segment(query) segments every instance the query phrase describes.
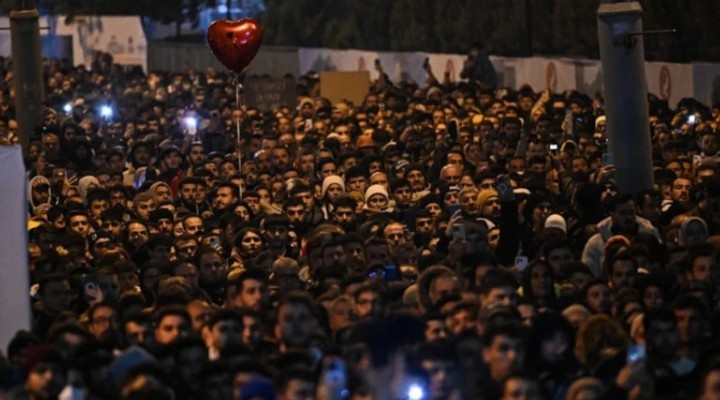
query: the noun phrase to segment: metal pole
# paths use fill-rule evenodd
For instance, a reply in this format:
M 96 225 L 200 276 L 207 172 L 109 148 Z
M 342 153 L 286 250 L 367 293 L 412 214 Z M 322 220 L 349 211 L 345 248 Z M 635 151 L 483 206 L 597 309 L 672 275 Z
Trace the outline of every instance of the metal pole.
M 18 131 L 25 155 L 29 146 L 29 142 L 41 117 L 41 104 L 43 97 L 42 64 L 39 25 L 39 15 L 33 0 L 14 0 L 14 10 L 10 12 L 11 43 L 13 72 L 13 80 L 15 91 L 15 98 L 16 118 L 18 125 Z
M 606 104 L 608 143 L 608 149 L 616 167 L 616 180 L 620 192 L 636 194 L 643 189 L 651 189 L 653 185 L 651 140 L 648 121 L 647 86 L 644 65 L 644 49 L 642 35 L 634 35 L 642 30 L 642 8 L 639 2 L 630 2 L 601 4 L 598 10 L 598 25 L 599 45 Z

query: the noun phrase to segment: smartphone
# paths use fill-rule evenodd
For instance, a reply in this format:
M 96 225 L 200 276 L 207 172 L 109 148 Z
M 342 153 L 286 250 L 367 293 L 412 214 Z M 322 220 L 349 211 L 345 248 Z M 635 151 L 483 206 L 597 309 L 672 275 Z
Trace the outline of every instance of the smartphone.
M 518 272 L 522 272 L 527 268 L 528 264 L 528 257 L 524 256 L 517 256 L 515 259 L 515 266 Z
M 461 211 L 461 205 L 459 204 L 454 204 L 449 207 L 450 215 L 451 216 L 455 215 L 460 209 Z
M 632 345 L 628 348 L 627 355 L 627 364 L 633 364 L 638 362 L 646 358 L 646 350 L 645 346 L 641 345 Z
M 507 177 L 505 176 L 501 176 L 501 177 L 497 179 L 496 185 L 496 189 L 500 198 L 502 199 L 506 198 L 509 193 L 509 191 L 513 190 L 511 185 Z
M 395 281 L 399 280 L 398 267 L 394 264 L 389 264 L 384 266 L 384 280 L 389 282 L 391 281 Z
M 549 147 L 551 152 L 557 152 L 559 148 L 558 144 L 556 143 L 551 143 Z
M 694 114 L 687 116 L 687 124 L 690 125 L 695 125 L 696 123 L 696 115 Z
M 603 153 L 602 156 L 602 162 L 603 166 L 607 166 L 614 165 L 614 154 L 612 153 Z
M 458 238 L 465 243 L 466 239 L 466 228 L 464 224 L 462 223 L 456 223 L 455 225 L 454 223 L 452 230 L 453 234 L 453 238 Z

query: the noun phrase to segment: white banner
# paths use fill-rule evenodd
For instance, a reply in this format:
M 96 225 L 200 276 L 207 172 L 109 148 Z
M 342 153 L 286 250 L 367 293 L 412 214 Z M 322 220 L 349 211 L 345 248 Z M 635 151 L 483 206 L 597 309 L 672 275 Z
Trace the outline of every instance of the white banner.
M 0 224 L 2 228 L 2 240 L 0 240 L 0 349 L 6 349 L 9 342 L 19 329 L 29 330 L 31 325 L 31 313 L 29 293 L 29 279 L 27 233 L 27 180 L 20 146 L 0 146 L 0 211 Z
M 645 67 L 647 84 L 649 92 L 657 95 L 660 99 L 667 100 L 671 108 L 675 108 L 679 100 L 686 97 L 694 97 L 693 88 L 693 68 L 691 64 L 678 64 L 655 62 L 646 62 Z M 706 83 L 710 85 L 711 81 Z
M 112 54 L 115 63 L 122 65 L 141 65 L 145 71 L 147 67 L 147 44 L 140 17 L 136 16 L 121 16 L 117 17 L 95 16 L 76 16 L 72 24 L 65 24 L 65 17 L 57 17 L 56 33 L 60 35 L 68 35 L 73 37 L 73 61 L 76 66 L 83 64 L 87 66 L 92 62 L 94 53 L 100 51 Z

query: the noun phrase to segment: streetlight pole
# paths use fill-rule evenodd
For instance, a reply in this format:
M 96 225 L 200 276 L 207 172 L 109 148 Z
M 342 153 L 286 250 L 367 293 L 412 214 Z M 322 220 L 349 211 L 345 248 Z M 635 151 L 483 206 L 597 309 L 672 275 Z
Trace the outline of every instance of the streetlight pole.
M 42 64 L 39 25 L 39 14 L 34 0 L 14 0 L 13 9 L 10 13 L 11 43 L 13 71 L 13 81 L 15 92 L 15 102 L 16 118 L 18 125 L 18 133 L 20 137 L 24 153 L 27 154 L 30 140 L 41 117 L 41 106 L 43 95 Z

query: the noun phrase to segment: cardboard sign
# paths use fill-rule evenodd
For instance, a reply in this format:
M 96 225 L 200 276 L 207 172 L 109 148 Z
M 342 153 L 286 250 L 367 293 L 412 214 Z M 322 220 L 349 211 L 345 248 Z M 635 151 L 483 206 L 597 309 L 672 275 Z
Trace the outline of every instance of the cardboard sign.
M 295 80 L 290 78 L 247 78 L 244 83 L 244 91 L 245 101 L 248 106 L 257 108 L 263 111 L 270 111 L 285 106 L 295 109 L 297 103 L 297 86 Z
M 370 75 L 368 71 L 340 72 L 324 72 L 320 73 L 320 90 L 321 96 L 328 99 L 332 104 L 337 103 L 344 99 L 351 101 L 356 105 L 361 105 L 365 97 L 369 93 L 370 81 Z

